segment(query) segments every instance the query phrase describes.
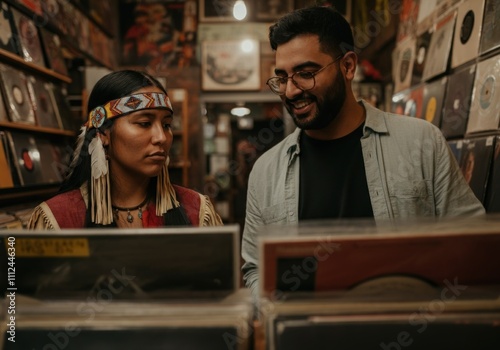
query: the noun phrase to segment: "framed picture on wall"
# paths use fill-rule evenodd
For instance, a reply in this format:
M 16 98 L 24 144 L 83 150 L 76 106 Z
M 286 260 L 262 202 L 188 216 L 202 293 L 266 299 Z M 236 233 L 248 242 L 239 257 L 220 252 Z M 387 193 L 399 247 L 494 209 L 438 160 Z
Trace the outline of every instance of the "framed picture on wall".
M 247 39 L 243 40 L 215 41 L 203 41 L 202 52 L 201 72 L 202 76 L 202 89 L 206 91 L 260 90 L 260 52 L 259 41 L 252 39 Z
M 200 9 L 199 16 L 200 22 L 217 22 L 236 21 L 233 15 L 233 10 L 236 0 L 200 0 L 199 3 Z
M 256 18 L 259 20 L 275 20 L 287 13 L 293 10 L 294 6 L 294 0 L 258 0 L 254 2 L 255 6 Z

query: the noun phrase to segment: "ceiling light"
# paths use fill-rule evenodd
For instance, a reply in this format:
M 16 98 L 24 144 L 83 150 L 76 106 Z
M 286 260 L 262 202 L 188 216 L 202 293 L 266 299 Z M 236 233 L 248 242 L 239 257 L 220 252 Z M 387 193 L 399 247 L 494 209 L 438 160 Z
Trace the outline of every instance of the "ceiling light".
M 240 0 L 237 0 L 234 5 L 233 10 L 233 14 L 234 18 L 238 20 L 242 20 L 246 17 L 247 13 L 247 9 L 244 1 Z
M 236 107 L 231 109 L 231 114 L 238 117 L 242 117 L 250 114 L 251 112 L 251 110 L 249 108 L 245 107 Z

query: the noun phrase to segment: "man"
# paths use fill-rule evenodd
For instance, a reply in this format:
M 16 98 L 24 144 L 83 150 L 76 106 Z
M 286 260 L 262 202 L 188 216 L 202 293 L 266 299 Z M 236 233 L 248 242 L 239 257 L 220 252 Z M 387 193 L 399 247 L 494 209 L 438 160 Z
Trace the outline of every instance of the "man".
M 258 290 L 257 251 L 257 233 L 262 226 L 273 224 L 292 224 L 302 220 L 337 218 L 371 218 L 382 220 L 428 216 L 440 217 L 484 214 L 484 209 L 467 184 L 440 130 L 426 121 L 383 112 L 362 101 L 356 101 L 351 86 L 357 64 L 357 56 L 353 49 L 353 35 L 348 22 L 334 9 L 326 7 L 312 7 L 295 11 L 286 15 L 270 28 L 270 43 L 276 55 L 276 76 L 269 79 L 267 83 L 273 92 L 279 95 L 298 128 L 281 142 L 258 159 L 249 177 L 247 207 L 242 246 L 244 280 L 255 296 Z

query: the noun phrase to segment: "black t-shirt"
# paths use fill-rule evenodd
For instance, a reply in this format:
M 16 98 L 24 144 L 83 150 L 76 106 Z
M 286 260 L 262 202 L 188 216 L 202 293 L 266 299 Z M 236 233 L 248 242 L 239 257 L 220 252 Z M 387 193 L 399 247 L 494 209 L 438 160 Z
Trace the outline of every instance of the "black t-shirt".
M 341 218 L 359 218 L 374 217 L 369 195 L 360 140 L 362 136 L 363 124 L 350 134 L 338 139 L 330 140 L 319 140 L 309 137 L 303 132 L 300 138 L 300 181 L 299 220 Z

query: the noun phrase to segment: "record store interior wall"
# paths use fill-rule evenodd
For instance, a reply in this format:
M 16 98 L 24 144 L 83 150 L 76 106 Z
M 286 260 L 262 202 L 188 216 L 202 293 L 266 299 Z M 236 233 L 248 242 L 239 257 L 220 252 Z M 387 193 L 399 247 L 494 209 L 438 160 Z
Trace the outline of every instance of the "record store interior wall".
M 204 121 L 207 116 L 200 102 L 208 97 L 214 99 L 250 96 L 252 101 L 269 101 L 270 93 L 264 81 L 273 74 L 274 56 L 267 39 L 269 25 L 285 12 L 318 2 L 313 0 L 247 1 L 247 17 L 240 21 L 232 17 L 232 1 L 197 0 L 113 1 L 86 0 L 24 1 L 0 1 L 0 24 L 3 36 L 0 45 L 1 104 L 0 109 L 0 164 L 3 170 L 0 177 L 0 206 L 11 204 L 14 199 L 33 200 L 35 196 L 46 197 L 54 193 L 66 168 L 78 127 L 85 118 L 85 104 L 96 70 L 102 73 L 119 68 L 141 68 L 160 78 L 168 88 L 187 90 L 187 158 L 189 162 L 188 186 L 203 192 L 206 163 L 204 148 Z M 359 97 L 372 98 L 362 90 L 365 84 L 378 90 L 377 106 L 413 117 L 424 118 L 438 126 L 454 151 L 471 186 L 490 211 L 500 211 L 497 201 L 500 144 L 497 140 L 499 116 L 499 2 L 494 0 L 340 0 L 320 2 L 335 5 L 351 21 L 360 62 L 355 89 Z M 228 50 L 242 39 L 249 39 L 257 51 L 243 60 Z M 226 64 L 235 64 L 231 74 L 214 82 L 213 60 Z M 39 159 L 49 159 L 50 166 Z

